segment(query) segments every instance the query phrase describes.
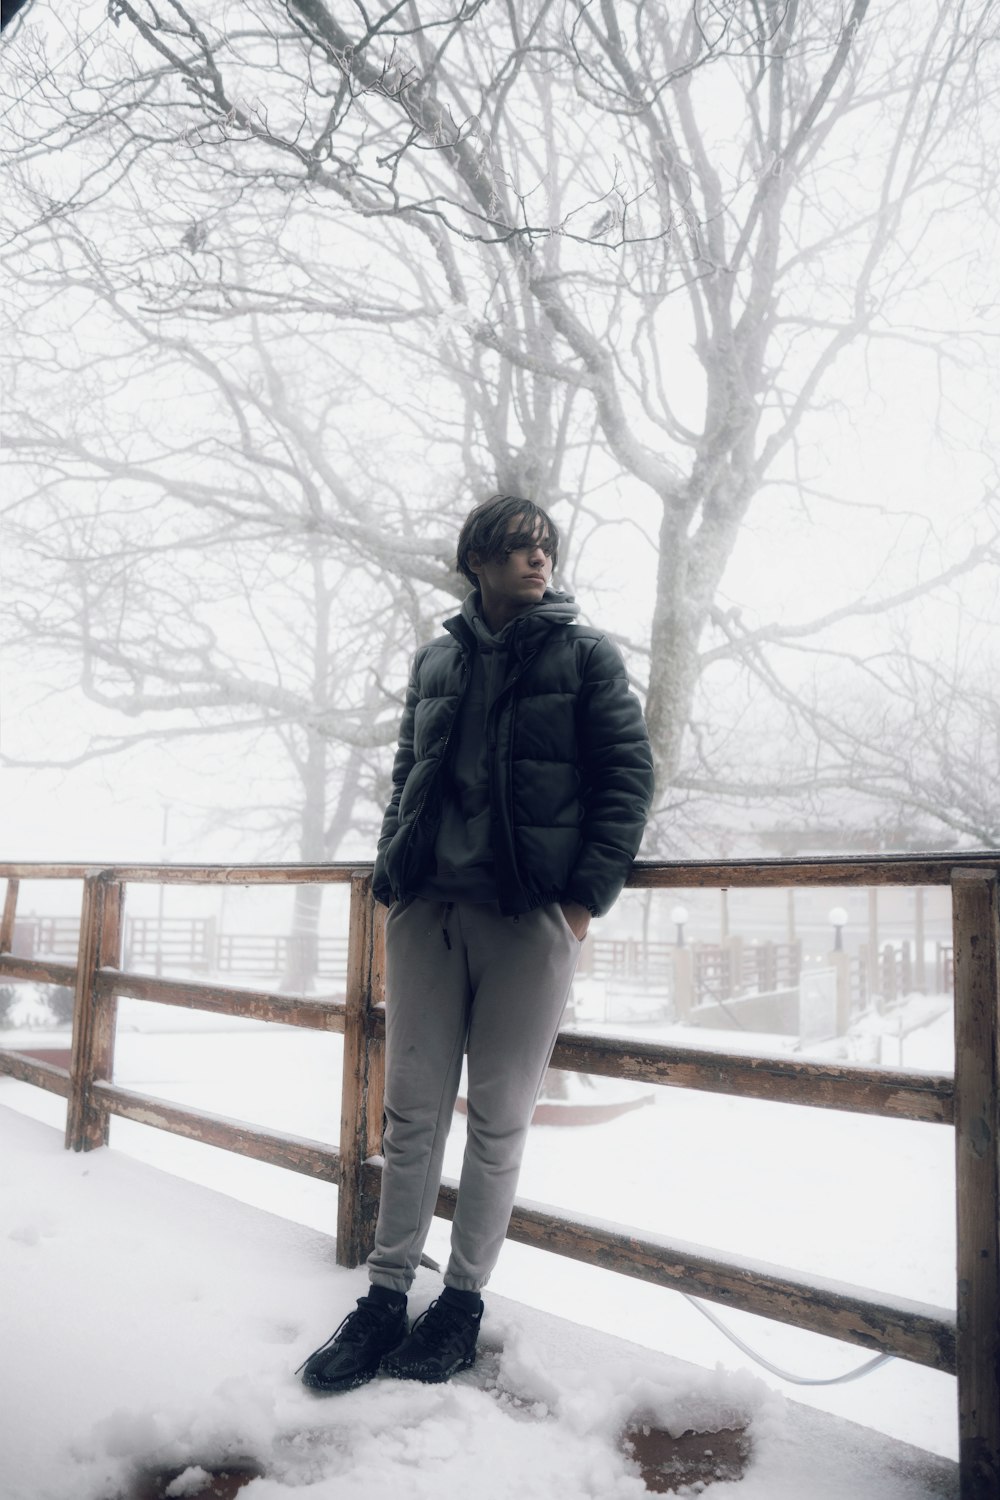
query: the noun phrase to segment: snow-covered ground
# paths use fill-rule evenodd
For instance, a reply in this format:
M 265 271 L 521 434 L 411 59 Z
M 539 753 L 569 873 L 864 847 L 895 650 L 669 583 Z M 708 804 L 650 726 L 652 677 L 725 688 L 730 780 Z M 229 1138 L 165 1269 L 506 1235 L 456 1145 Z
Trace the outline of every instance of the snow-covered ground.
M 635 1422 L 708 1432 L 748 1422 L 754 1457 L 743 1481 L 712 1485 L 720 1500 L 955 1500 L 954 1466 L 887 1446 L 885 1440 L 790 1405 L 765 1382 L 739 1368 L 704 1370 L 490 1295 L 478 1369 L 441 1388 L 388 1380 L 342 1396 L 317 1400 L 302 1388 L 293 1372 L 364 1291 L 365 1273 L 336 1268 L 329 1237 L 160 1172 L 113 1149 L 82 1156 L 63 1151 L 60 1133 L 0 1105 L 0 1204 L 2 1500 L 117 1500 L 139 1469 L 186 1471 L 174 1494 L 197 1493 L 198 1471 L 239 1455 L 253 1459 L 262 1473 L 240 1492 L 251 1500 L 453 1500 L 640 1500 L 646 1487 L 619 1443 L 622 1430 Z M 422 1271 L 410 1306 L 416 1312 L 437 1292 L 436 1277 Z
M 520 1196 L 623 1224 L 944 1306 L 954 1305 L 953 1136 L 947 1128 L 763 1103 L 689 1091 L 637 1089 L 655 1101 L 602 1126 L 534 1128 L 520 1187 Z M 152 1094 L 321 1140 L 337 1141 L 342 1038 L 133 1002 L 121 1003 L 116 1080 Z M 684 1297 L 515 1244 L 505 1249 L 490 1289 L 523 1303 L 704 1365 L 743 1366 L 748 1362 Z M 113 1148 L 329 1234 L 336 1223 L 336 1192 L 324 1184 L 117 1119 L 111 1123 Z M 947 1456 L 956 1454 L 954 1381 L 950 1378 L 897 1360 L 852 1385 L 804 1388 L 766 1377 L 770 1385 L 801 1400 Z M 726 1312 L 728 1325 L 775 1364 L 808 1377 L 837 1375 L 866 1361 L 865 1352 L 741 1313 Z M 951 1016 L 943 1015 L 902 1042 L 905 1065 L 946 1069 L 951 1065 Z M 64 1102 L 11 1079 L 0 1079 L 0 1101 L 62 1128 Z M 786 1047 L 789 1039 L 682 1032 L 649 1022 L 634 1034 L 704 1045 Z M 32 1030 L 0 1035 L 4 1044 L 58 1045 L 68 1033 Z M 456 1117 L 445 1172 L 458 1176 L 465 1124 Z M 427 1250 L 438 1261 L 446 1259 L 448 1224 L 435 1222 Z

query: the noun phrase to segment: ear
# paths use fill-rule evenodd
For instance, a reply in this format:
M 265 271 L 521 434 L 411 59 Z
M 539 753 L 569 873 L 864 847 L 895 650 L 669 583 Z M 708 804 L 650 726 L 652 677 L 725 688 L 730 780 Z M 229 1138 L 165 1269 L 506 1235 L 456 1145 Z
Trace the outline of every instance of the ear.
M 480 553 L 470 551 L 467 557 L 467 565 L 472 572 L 478 576 L 483 564 Z

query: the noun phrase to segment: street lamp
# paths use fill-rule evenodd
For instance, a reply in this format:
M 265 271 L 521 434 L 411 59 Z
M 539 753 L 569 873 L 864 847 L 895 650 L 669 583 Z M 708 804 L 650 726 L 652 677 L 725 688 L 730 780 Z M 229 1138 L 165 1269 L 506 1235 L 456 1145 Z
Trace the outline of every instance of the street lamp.
M 671 910 L 670 916 L 676 927 L 676 947 L 684 947 L 684 927 L 689 917 L 688 908 L 678 903 Z
M 842 906 L 834 906 L 829 910 L 828 918 L 834 929 L 834 952 L 843 951 L 843 929 L 848 920 L 849 912 Z

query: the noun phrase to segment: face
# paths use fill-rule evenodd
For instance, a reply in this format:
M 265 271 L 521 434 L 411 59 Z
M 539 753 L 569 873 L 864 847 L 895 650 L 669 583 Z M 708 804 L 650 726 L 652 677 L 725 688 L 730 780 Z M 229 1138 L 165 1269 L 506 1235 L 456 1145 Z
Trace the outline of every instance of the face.
M 488 612 L 501 612 L 509 617 L 540 602 L 552 576 L 553 564 L 547 541 L 547 528 L 540 526 L 534 539 L 529 545 L 509 545 L 506 556 L 499 560 L 483 559 L 476 553 L 470 554 L 469 565 L 479 581 L 484 606 Z M 524 517 L 517 514 L 508 525 L 507 536 L 512 539 L 524 530 Z

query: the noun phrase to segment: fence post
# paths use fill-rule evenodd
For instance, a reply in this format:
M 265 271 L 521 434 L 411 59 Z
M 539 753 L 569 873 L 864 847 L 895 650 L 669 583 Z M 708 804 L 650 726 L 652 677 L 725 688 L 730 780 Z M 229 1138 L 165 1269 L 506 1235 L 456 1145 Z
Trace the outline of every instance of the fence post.
M 957 1337 L 956 1368 L 958 1389 L 960 1500 L 994 1500 L 1000 1490 L 1000 1138 L 1000 926 L 997 873 L 955 869 L 952 874 L 955 1001 L 955 1116 L 957 1187 Z
M 868 1009 L 871 1002 L 872 988 L 868 948 L 866 942 L 858 945 L 857 955 L 858 975 L 858 1010 L 863 1011 Z
M 870 952 L 872 983 L 870 987 L 870 994 L 879 989 L 877 977 L 880 950 L 879 931 L 879 909 L 878 886 L 868 886 L 868 947 Z
M 913 967 L 910 942 L 908 939 L 903 941 L 900 954 L 900 989 L 903 997 L 908 996 L 913 990 Z
M 850 1027 L 851 1015 L 851 959 L 847 951 L 830 951 L 827 957 L 828 964 L 835 970 L 836 1018 L 836 1031 L 838 1036 L 845 1037 Z
M 923 887 L 919 886 L 915 888 L 915 936 L 914 940 L 915 952 L 914 975 L 913 979 L 914 987 L 921 992 L 926 992 L 925 914 L 925 893 Z
M 737 997 L 744 993 L 743 956 L 743 938 L 738 935 L 732 935 L 726 940 L 729 954 L 729 965 L 730 985 L 728 994 L 726 998 Z
M 85 876 L 81 917 L 73 1016 L 71 1076 L 65 1142 L 67 1149 L 90 1150 L 107 1144 L 109 1136 L 109 1115 L 93 1096 L 93 1082 L 112 1079 L 117 1005 L 116 996 L 98 996 L 96 982 L 101 967 L 120 967 L 121 960 L 124 901 L 124 885 L 103 874 Z
M 895 1004 L 899 996 L 897 961 L 895 949 L 892 944 L 886 943 L 882 952 L 882 992 L 884 1004 L 879 1008 L 883 1010 L 889 1005 Z
M 694 959 L 693 950 L 689 947 L 674 947 L 672 951 L 673 967 L 673 997 L 675 1017 L 680 1024 L 686 1023 L 690 1016 L 694 1000 Z
M 0 953 L 10 953 L 13 947 L 14 927 L 16 916 L 16 909 L 19 887 L 19 880 L 14 877 L 8 877 L 6 884 L 6 889 L 2 915 L 0 919 Z
M 336 1247 L 337 1264 L 354 1268 L 371 1252 L 378 1207 L 378 1195 L 366 1192 L 363 1168 L 366 1158 L 379 1152 L 381 1145 L 384 1072 L 384 1045 L 374 1038 L 374 1005 L 384 992 L 384 912 L 373 900 L 371 874 L 355 873 L 351 881 L 343 1071 L 337 1240 Z
M 203 949 L 203 957 L 206 968 L 209 973 L 216 973 L 218 969 L 219 939 L 217 916 L 213 915 L 206 919 L 204 930 Z

